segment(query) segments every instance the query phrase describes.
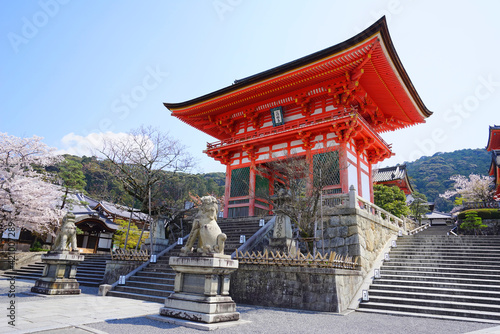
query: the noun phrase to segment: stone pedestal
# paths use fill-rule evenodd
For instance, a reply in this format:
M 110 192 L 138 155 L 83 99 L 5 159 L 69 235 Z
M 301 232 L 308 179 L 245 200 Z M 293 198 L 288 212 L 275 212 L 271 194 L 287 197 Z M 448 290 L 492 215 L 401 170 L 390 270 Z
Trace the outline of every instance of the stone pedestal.
M 206 323 L 214 323 L 230 321 L 235 321 L 239 319 L 239 314 L 236 310 L 236 304 L 229 295 L 230 274 L 238 268 L 238 261 L 231 259 L 229 255 L 216 254 L 204 256 L 196 256 L 193 254 L 188 254 L 193 256 L 171 257 L 169 264 L 176 272 L 174 292 L 171 296 L 166 299 L 164 307 L 160 308 L 160 315 L 165 316 Z
M 276 217 L 273 233 L 273 236 L 270 241 L 269 246 L 265 247 L 270 251 L 279 251 L 283 253 L 290 254 L 294 255 L 297 254 L 298 245 L 296 240 L 292 239 L 292 234 L 291 221 L 289 217 L 283 214 L 278 214 Z
M 149 237 L 144 241 L 144 245 L 141 248 L 149 251 L 151 248 L 151 243 L 153 243 L 152 255 L 153 254 L 157 254 L 159 253 L 168 247 L 169 240 L 164 238 L 153 238 L 153 240 L 152 241 Z
M 270 251 L 278 251 L 282 253 L 288 254 L 295 255 L 297 254 L 298 246 L 297 240 L 296 240 L 289 238 L 271 238 L 269 242 L 269 245 L 265 247 Z
M 63 251 L 51 251 L 46 254 L 42 255 L 41 259 L 45 264 L 44 272 L 41 278 L 36 281 L 35 286 L 30 290 L 33 292 L 50 295 L 57 295 L 80 294 L 79 284 L 76 279 L 77 265 L 84 260 L 84 256 L 77 252 Z

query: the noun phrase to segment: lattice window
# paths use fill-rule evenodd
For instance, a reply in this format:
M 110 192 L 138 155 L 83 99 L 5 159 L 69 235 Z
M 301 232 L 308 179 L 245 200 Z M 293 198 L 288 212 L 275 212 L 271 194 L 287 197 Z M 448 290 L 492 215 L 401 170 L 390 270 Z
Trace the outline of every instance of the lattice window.
M 324 186 L 339 185 L 340 183 L 339 155 L 339 151 L 332 151 L 316 154 L 313 157 L 314 181 L 314 185 L 318 187 L 321 183 Z
M 243 217 L 247 217 L 249 214 L 249 208 L 247 207 L 237 207 L 235 208 L 229 208 L 228 211 L 228 218 Z
M 235 169 L 231 171 L 231 184 L 230 197 L 234 197 L 247 196 L 249 195 L 249 187 L 250 167 L 245 167 L 243 168 Z
M 255 189 L 256 197 L 265 198 L 269 197 L 269 180 L 263 176 L 262 176 L 258 174 L 256 176 L 256 182 Z

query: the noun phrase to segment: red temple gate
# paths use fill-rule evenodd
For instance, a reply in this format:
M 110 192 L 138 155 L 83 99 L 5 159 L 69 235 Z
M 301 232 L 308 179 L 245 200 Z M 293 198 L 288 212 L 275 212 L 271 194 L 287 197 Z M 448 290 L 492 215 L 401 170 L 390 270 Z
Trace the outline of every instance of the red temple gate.
M 267 173 L 257 172 L 257 165 L 264 166 L 267 162 L 286 157 L 300 157 L 307 159 L 313 171 L 315 162 L 325 158 L 335 160 L 338 167 L 332 175 L 327 175 L 329 181 L 325 190 L 329 193 L 347 193 L 350 185 L 354 185 L 359 195 L 373 202 L 372 165 L 393 155 L 390 146 L 380 137 L 379 132 L 392 131 L 423 122 L 432 114 L 425 106 L 418 95 L 401 63 L 390 38 L 385 19 L 383 18 L 364 31 L 344 42 L 288 63 L 237 81 L 232 85 L 209 94 L 181 103 L 164 103 L 173 115 L 188 124 L 218 139 L 218 142 L 207 144 L 206 154 L 226 165 L 225 217 L 250 216 L 264 214 L 271 210 L 267 198 L 274 191 L 275 176 L 271 170 Z

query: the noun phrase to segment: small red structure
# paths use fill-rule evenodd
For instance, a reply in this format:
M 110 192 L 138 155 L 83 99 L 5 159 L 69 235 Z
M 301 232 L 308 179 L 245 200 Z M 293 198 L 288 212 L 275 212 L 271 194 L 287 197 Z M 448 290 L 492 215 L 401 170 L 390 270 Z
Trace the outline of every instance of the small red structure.
M 372 165 L 393 155 L 390 146 L 378 134 L 403 128 L 423 122 L 432 114 L 422 102 L 403 67 L 390 38 L 385 18 L 382 18 L 369 28 L 344 42 L 288 63 L 234 82 L 234 84 L 211 93 L 185 102 L 163 104 L 180 120 L 218 139 L 218 142 L 207 144 L 206 154 L 226 165 L 225 217 L 250 216 L 267 213 L 270 208 L 266 198 L 273 193 L 274 176 L 272 172 L 261 174 L 256 172 L 256 167 L 272 160 L 290 156 L 303 157 L 313 166 L 319 154 L 324 154 L 341 166 L 334 175 L 329 175 L 328 193 L 347 193 L 350 185 L 354 185 L 361 197 L 373 201 Z
M 489 175 L 493 176 L 495 180 L 495 185 L 496 189 L 495 194 L 495 200 L 500 200 L 500 126 L 495 125 L 489 127 L 489 137 L 487 146 L 486 150 L 492 152 L 492 161 L 490 166 Z
M 404 192 L 406 196 L 411 195 L 414 191 L 408 178 L 406 164 L 402 164 L 404 165 L 399 165 L 390 167 L 386 167 L 382 168 L 376 170 L 374 174 L 373 181 L 376 184 L 382 184 L 388 186 L 396 186 L 400 188 Z

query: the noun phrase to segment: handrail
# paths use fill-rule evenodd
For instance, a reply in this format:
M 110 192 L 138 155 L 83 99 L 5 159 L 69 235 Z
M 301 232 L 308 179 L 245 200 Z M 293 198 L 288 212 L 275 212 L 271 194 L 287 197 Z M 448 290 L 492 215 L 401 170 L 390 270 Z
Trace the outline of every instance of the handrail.
M 408 232 L 409 235 L 417 234 L 417 233 L 422 231 L 430 227 L 430 225 L 428 222 L 427 224 L 420 226 Z
M 251 250 L 251 248 L 255 247 L 270 230 L 271 232 L 275 222 L 276 216 L 273 216 L 266 224 L 253 235 L 242 245 L 234 252 L 231 254 L 231 258 L 235 258 L 237 253 L 238 252 L 243 253 Z
M 451 230 L 447 232 L 447 235 L 450 235 L 451 234 L 455 236 L 457 236 L 459 235 L 452 231 L 457 230 L 458 226 L 455 226 L 455 227 L 451 229 Z

